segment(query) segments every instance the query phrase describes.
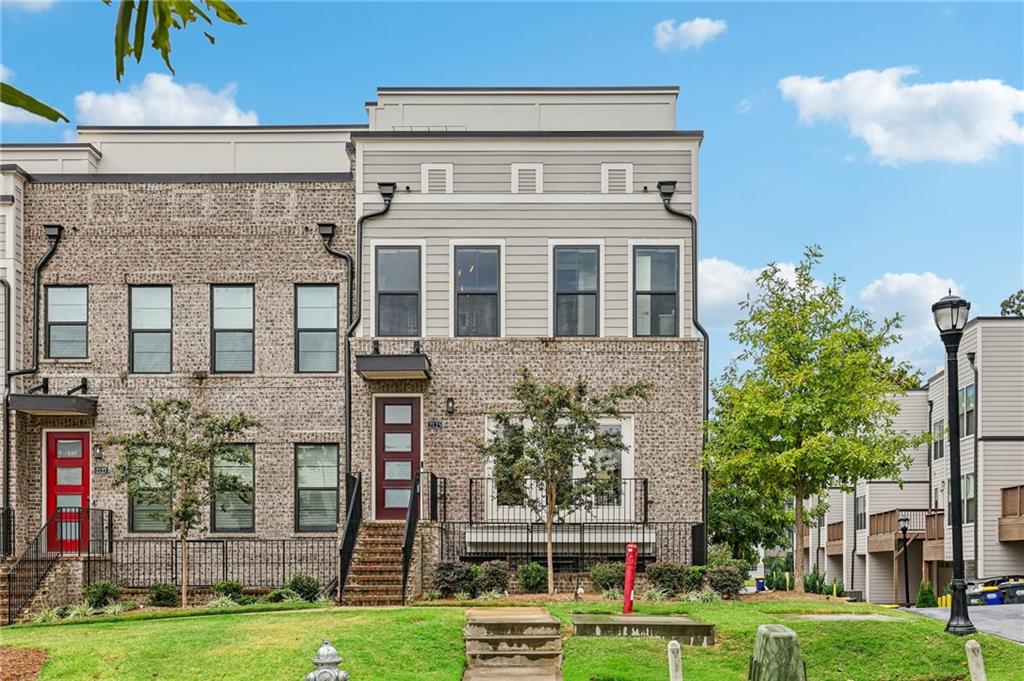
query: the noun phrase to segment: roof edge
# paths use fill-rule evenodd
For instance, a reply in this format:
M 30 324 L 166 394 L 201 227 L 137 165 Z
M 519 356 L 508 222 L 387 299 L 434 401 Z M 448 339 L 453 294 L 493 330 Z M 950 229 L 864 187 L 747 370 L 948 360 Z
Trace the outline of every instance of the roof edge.
M 662 131 L 650 130 L 596 130 L 592 131 L 580 130 L 568 130 L 564 131 L 550 130 L 474 131 L 437 130 L 431 131 L 374 131 L 368 130 L 353 132 L 352 139 L 425 138 L 463 138 L 512 137 L 517 138 L 542 137 L 562 137 L 585 138 L 589 137 L 608 138 L 636 138 L 640 137 L 653 138 L 680 137 L 685 138 L 704 139 L 704 130 L 666 130 Z
M 411 86 L 380 86 L 376 89 L 378 93 L 419 92 L 433 93 L 454 92 L 480 92 L 495 93 L 508 92 L 512 93 L 531 92 L 547 92 L 551 93 L 564 92 L 626 92 L 631 91 L 654 92 L 670 92 L 678 94 L 680 86 L 674 85 L 623 85 L 619 86 L 463 86 L 425 86 L 421 87 Z
M 358 123 L 340 123 L 338 124 L 283 124 L 261 125 L 80 125 L 75 128 L 82 132 L 98 131 L 111 132 L 163 131 L 258 132 L 272 130 L 353 130 L 368 129 L 368 124 Z

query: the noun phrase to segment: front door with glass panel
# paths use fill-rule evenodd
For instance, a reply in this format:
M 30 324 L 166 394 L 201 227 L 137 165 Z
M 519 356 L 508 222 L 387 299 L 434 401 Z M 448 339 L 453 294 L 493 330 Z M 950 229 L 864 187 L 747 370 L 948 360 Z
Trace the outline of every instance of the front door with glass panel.
M 46 517 L 50 518 L 60 509 L 60 515 L 56 522 L 50 524 L 48 541 L 51 551 L 59 548 L 65 552 L 78 552 L 86 546 L 88 541 L 89 477 L 89 434 L 85 432 L 49 432 L 46 437 L 47 489 Z
M 405 519 L 411 494 L 418 475 L 420 454 L 420 405 L 418 397 L 380 397 L 375 400 L 375 516 L 378 520 Z

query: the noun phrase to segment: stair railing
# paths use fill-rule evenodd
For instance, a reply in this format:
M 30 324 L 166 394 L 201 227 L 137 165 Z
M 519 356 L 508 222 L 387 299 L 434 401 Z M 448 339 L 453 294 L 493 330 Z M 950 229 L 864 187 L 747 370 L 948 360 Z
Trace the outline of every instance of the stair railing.
M 70 534 L 71 514 L 77 512 L 76 516 L 80 519 L 82 509 L 58 508 L 46 521 L 12 565 L 7 575 L 7 601 L 6 624 L 12 624 L 17 616 L 30 602 L 39 586 L 57 560 L 62 556 L 65 536 Z
M 415 538 L 420 512 L 420 495 L 421 481 L 417 478 L 411 492 L 406 517 L 404 538 L 402 552 L 402 604 L 406 605 L 407 583 L 408 575 L 410 570 Z
M 4 507 L 0 507 L 0 559 L 5 559 L 12 555 L 14 549 L 15 513 L 13 508 Z
M 346 481 L 346 491 L 347 507 L 344 531 L 340 551 L 338 583 L 338 596 L 339 602 L 343 602 L 344 595 L 347 579 L 355 552 L 357 537 L 362 521 L 362 480 L 361 473 L 347 475 Z

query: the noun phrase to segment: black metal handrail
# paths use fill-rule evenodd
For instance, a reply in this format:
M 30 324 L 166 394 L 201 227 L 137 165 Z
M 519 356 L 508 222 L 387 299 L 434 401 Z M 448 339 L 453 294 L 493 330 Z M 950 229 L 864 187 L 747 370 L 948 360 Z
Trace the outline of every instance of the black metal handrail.
M 407 582 L 409 570 L 410 570 L 415 538 L 420 512 L 420 493 L 421 483 L 417 479 L 411 492 L 406 516 L 405 529 L 402 552 L 402 605 L 406 603 Z
M 538 502 L 535 506 L 543 506 L 543 488 L 540 483 L 528 480 L 520 487 L 504 490 L 495 478 L 485 477 L 469 479 L 468 517 L 469 523 L 504 523 L 543 522 L 543 514 L 533 510 L 525 501 L 531 498 Z M 587 507 L 578 509 L 561 520 L 565 522 L 600 523 L 620 524 L 624 523 L 647 522 L 649 509 L 649 481 L 645 478 L 621 478 L 612 483 L 608 492 L 594 496 Z
M 345 526 L 340 549 L 338 583 L 338 599 L 340 603 L 343 599 L 348 576 L 354 556 L 358 534 L 362 521 L 363 512 L 362 505 L 362 482 L 361 473 L 347 475 L 346 482 L 346 494 L 347 506 Z
M 4 507 L 0 507 L 0 558 L 5 559 L 12 555 L 14 551 L 15 513 L 13 508 Z

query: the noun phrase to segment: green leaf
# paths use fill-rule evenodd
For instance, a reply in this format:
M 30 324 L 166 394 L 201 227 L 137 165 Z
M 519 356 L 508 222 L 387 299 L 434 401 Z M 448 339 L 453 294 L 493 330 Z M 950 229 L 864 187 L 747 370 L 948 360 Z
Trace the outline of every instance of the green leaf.
M 151 37 L 153 48 L 159 51 L 169 71 L 174 75 L 175 71 L 170 61 L 171 45 L 169 31 L 171 26 L 175 23 L 168 3 L 158 1 L 153 3 L 154 30 Z
M 242 25 L 246 24 L 245 20 L 224 0 L 205 0 L 207 6 L 213 9 L 218 18 L 224 21 L 238 25 Z
M 128 39 L 133 14 L 135 9 L 134 0 L 120 0 L 116 19 L 114 41 L 115 63 L 115 72 L 116 78 L 119 82 L 124 72 L 124 60 L 131 50 L 131 46 Z
M 20 90 L 6 83 L 0 82 L 0 102 L 26 111 L 54 122 L 63 121 L 70 122 L 68 118 L 58 111 Z
M 204 34 L 211 44 L 215 44 L 216 40 L 214 36 L 209 33 L 204 31 Z
M 142 56 L 145 44 L 145 33 L 148 17 L 148 8 L 149 0 L 139 0 L 134 37 L 134 55 L 137 63 L 141 61 Z

